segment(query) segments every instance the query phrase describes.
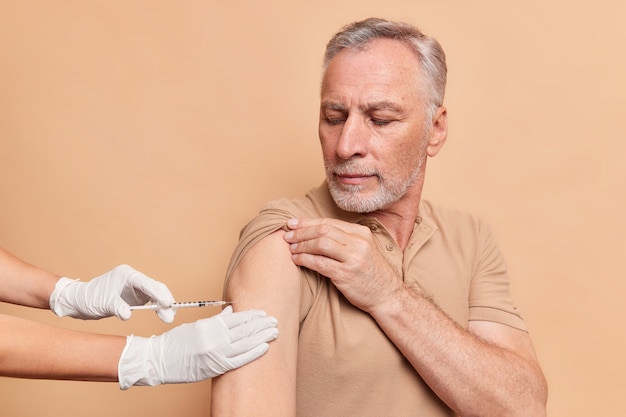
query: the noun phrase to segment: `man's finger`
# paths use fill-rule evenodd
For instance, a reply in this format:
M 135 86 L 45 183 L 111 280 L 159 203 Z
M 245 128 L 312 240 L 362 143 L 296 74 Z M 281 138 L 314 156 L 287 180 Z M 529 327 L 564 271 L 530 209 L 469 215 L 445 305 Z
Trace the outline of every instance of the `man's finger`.
M 332 218 L 292 218 L 287 221 L 287 227 L 292 230 L 315 227 L 320 226 L 326 226 L 335 227 L 346 232 L 350 232 L 356 226 L 358 227 L 359 225 Z

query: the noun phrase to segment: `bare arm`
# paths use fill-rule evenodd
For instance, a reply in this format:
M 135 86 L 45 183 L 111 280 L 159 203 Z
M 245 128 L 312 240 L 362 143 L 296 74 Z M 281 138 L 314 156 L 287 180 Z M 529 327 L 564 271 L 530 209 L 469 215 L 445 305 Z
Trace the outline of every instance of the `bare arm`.
M 336 287 L 356 306 L 370 314 L 437 395 L 460 416 L 544 416 L 546 412 L 547 386 L 539 366 L 528 334 L 501 324 L 485 322 L 470 322 L 467 331 L 458 326 L 416 288 L 408 287 L 379 252 L 368 228 L 331 219 L 302 219 L 297 223 L 288 223 L 294 230 L 284 236 L 290 245 L 294 263 L 314 270 L 330 278 Z
M 479 321 L 471 321 L 467 330 L 460 328 L 433 304 L 414 289 L 402 288 L 392 300 L 381 308 L 370 312 L 385 332 L 438 396 L 461 416 L 545 416 L 546 411 L 547 389 L 546 383 L 536 358 L 530 338 L 526 332 L 498 323 Z
M 288 246 L 283 239 L 284 232 L 279 231 L 263 239 L 249 250 L 228 281 L 226 289 L 226 298 L 234 302 L 233 306 L 238 310 L 254 308 L 262 309 L 278 319 L 280 335 L 272 344 L 268 352 L 261 358 L 250 364 L 214 379 L 212 383 L 211 416 L 216 417 L 230 416 L 243 417 L 249 416 L 260 417 L 266 416 L 277 417 L 295 415 L 295 400 L 297 345 L 299 322 L 300 288 L 299 271 L 291 260 Z
M 0 248 L 0 301 L 32 307 L 49 309 L 49 298 L 60 276 L 27 263 L 21 260 L 4 250 Z
M 118 381 L 118 362 L 126 342 L 126 337 L 94 334 L 58 328 L 11 316 L 0 315 L 0 375 L 4 376 L 28 378 L 86 380 L 87 381 Z
M 249 363 L 265 353 L 269 342 L 277 337 L 276 320 L 259 311 L 243 311 L 236 314 L 227 309 L 219 315 L 180 325 L 160 335 L 148 338 L 138 336 L 126 337 L 74 331 L 45 325 L 6 315 L 0 315 L 0 376 L 29 378 L 101 381 L 119 381 L 122 390 L 134 385 L 154 385 L 200 381 Z M 170 305 L 174 300 L 167 286 L 140 273 L 127 265 L 121 265 L 109 272 L 86 283 L 61 279 L 56 275 L 28 264 L 0 249 L 0 300 L 32 307 L 51 308 L 58 315 L 86 319 L 94 319 L 115 315 L 130 318 L 130 305 L 142 304 L 149 300 L 158 300 L 161 305 Z M 165 322 L 173 321 L 174 311 L 164 309 L 156 311 Z M 189 363 L 197 364 L 190 368 Z
M 29 378 L 86 380 L 95 381 L 118 381 L 118 362 L 126 342 L 126 336 L 114 336 L 80 332 L 54 327 L 7 315 L 0 315 L 0 375 L 5 376 Z M 38 308 L 48 309 L 50 296 L 60 276 L 22 261 L 5 250 L 0 249 L 0 301 Z

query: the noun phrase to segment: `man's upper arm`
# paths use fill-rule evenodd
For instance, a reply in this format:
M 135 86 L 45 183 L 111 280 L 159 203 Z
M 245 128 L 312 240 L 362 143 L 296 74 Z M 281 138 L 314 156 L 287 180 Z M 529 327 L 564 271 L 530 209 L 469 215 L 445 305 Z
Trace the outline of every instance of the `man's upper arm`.
M 536 353 L 530 337 L 527 332 L 504 324 L 488 321 L 481 321 L 477 320 L 468 322 L 468 331 L 479 338 L 486 341 L 515 353 L 525 358 L 531 363 L 538 365 Z
M 295 416 L 295 389 L 300 297 L 300 273 L 298 267 L 292 262 L 287 243 L 283 239 L 284 231 L 280 230 L 264 238 L 249 249 L 228 279 L 225 290 L 225 299 L 232 301 L 234 310 L 261 309 L 278 319 L 279 337 L 271 343 L 268 352 L 259 359 L 243 367 L 225 374 L 213 380 L 211 405 L 213 417 L 232 416 Z

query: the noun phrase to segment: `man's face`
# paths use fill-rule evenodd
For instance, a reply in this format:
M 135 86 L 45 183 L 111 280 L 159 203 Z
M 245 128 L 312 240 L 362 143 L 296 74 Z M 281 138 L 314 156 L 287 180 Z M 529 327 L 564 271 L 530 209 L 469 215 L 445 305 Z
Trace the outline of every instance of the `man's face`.
M 339 207 L 347 211 L 366 213 L 386 208 L 407 196 L 420 194 L 422 186 L 432 121 L 426 119 L 420 85 L 418 60 L 404 43 L 386 39 L 379 39 L 370 43 L 364 51 L 344 49 L 330 61 L 322 82 L 319 132 L 328 183 L 334 200 Z

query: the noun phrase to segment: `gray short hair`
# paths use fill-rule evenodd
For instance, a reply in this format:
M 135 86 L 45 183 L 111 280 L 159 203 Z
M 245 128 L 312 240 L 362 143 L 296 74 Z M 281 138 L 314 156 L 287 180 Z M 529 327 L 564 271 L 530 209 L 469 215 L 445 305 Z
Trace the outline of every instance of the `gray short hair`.
M 405 43 L 415 54 L 421 65 L 424 89 L 423 93 L 427 96 L 426 107 L 431 112 L 443 104 L 447 73 L 447 69 L 444 50 L 437 40 L 424 34 L 416 27 L 407 23 L 390 21 L 378 18 L 369 18 L 364 20 L 351 23 L 345 26 L 328 42 L 324 56 L 324 63 L 323 68 L 325 72 L 331 60 L 342 50 L 348 48 L 363 50 L 373 40 L 383 38 L 397 40 Z

